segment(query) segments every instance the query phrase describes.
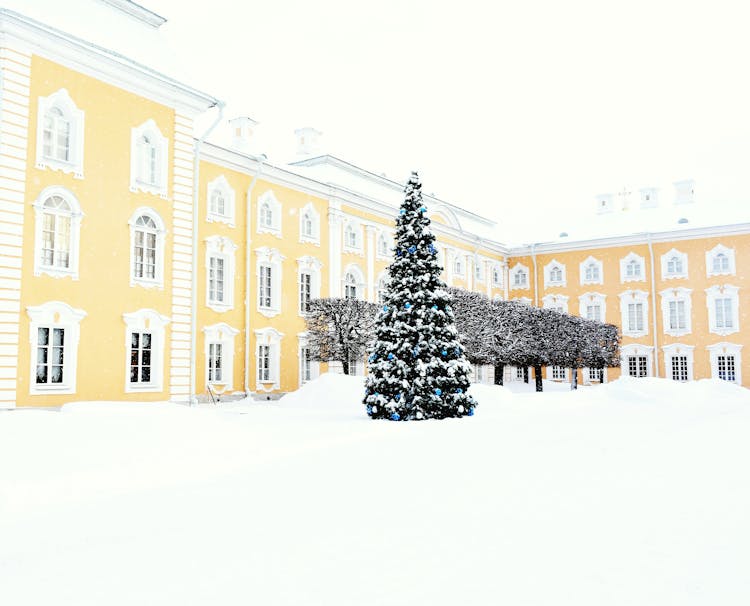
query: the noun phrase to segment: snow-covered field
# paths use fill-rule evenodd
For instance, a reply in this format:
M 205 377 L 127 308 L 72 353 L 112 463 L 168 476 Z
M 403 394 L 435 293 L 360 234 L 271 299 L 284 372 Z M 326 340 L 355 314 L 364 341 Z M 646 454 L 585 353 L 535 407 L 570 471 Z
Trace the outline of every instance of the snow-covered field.
M 472 387 L 480 405 L 474 418 L 417 423 L 372 422 L 363 413 L 360 378 L 326 375 L 276 404 L 242 403 L 192 409 L 175 405 L 84 403 L 68 405 L 60 412 L 31 410 L 0 413 L 0 605 L 322 605 L 405 605 L 746 606 L 750 601 L 750 390 L 711 381 L 678 384 L 658 379 L 622 380 L 600 387 L 538 395 L 489 386 Z

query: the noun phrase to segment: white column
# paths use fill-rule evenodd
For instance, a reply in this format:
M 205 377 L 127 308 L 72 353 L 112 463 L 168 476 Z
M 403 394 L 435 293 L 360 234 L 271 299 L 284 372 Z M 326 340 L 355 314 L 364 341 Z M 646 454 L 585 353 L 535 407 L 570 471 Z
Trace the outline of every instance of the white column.
M 474 264 L 475 258 L 469 253 L 458 253 L 464 255 L 465 259 L 464 267 L 466 272 L 466 287 L 468 291 L 472 291 L 474 282 Z
M 368 300 L 374 302 L 375 300 L 375 289 L 376 285 L 375 266 L 376 235 L 377 231 L 375 225 L 366 225 L 367 243 L 366 241 L 367 269 L 367 274 L 366 278 L 368 287 L 367 294 Z
M 507 301 L 509 296 L 509 264 L 507 258 L 505 258 L 502 263 L 503 289 L 504 294 L 503 298 Z
M 453 286 L 454 264 L 454 251 L 448 247 L 444 247 L 444 256 L 446 267 L 446 282 L 447 286 Z
M 171 401 L 187 401 L 190 396 L 191 296 L 192 298 L 192 272 L 195 271 L 192 244 L 193 212 L 193 121 L 191 117 L 177 111 L 175 115 L 173 172 L 174 176 L 172 212 L 173 222 L 173 242 L 171 254 L 168 260 L 172 267 L 171 298 L 172 304 L 169 370 L 170 381 L 169 388 Z
M 16 407 L 18 367 L 28 368 L 28 361 L 23 362 L 18 359 L 19 343 L 24 209 L 28 140 L 29 92 L 31 54 L 4 47 L 0 49 L 0 106 L 2 113 L 0 117 L 0 201 L 0 283 L 0 409 Z
M 329 297 L 341 297 L 341 278 L 342 230 L 341 228 L 343 216 L 339 209 L 329 206 L 328 216 L 329 228 Z
M 486 287 L 486 295 L 490 298 L 492 297 L 493 275 L 493 263 L 489 261 L 485 260 L 484 263 L 484 275 Z

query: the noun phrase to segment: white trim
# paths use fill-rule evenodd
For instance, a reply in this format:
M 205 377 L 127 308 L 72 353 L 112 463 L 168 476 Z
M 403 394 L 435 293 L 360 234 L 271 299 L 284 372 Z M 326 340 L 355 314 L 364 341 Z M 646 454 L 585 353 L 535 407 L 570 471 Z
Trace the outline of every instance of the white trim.
M 638 290 L 629 290 L 619 294 L 622 328 L 622 335 L 636 338 L 648 335 L 649 331 L 649 317 L 648 313 L 649 295 L 648 291 Z M 629 313 L 628 304 L 642 304 L 642 317 L 641 319 L 643 328 L 639 330 L 637 327 L 633 329 L 629 328 Z
M 256 233 L 267 233 L 273 235 L 278 238 L 282 238 L 282 216 L 283 208 L 281 203 L 277 198 L 272 190 L 268 190 L 258 197 L 257 204 L 257 212 Z M 267 207 L 270 213 L 270 223 L 268 217 L 263 215 L 264 206 Z
M 600 369 L 597 369 L 589 367 L 583 367 L 583 379 L 584 385 L 589 385 L 602 384 L 607 382 L 608 378 L 608 370 L 606 366 Z M 591 377 L 592 371 L 601 371 L 602 377 L 601 381 L 594 381 Z
M 590 255 L 583 261 L 579 264 L 580 280 L 580 285 L 602 285 L 604 282 L 603 262 Z M 587 268 L 592 265 L 598 269 L 598 278 L 586 278 L 586 272 Z
M 30 320 L 29 337 L 30 347 L 29 395 L 60 394 L 76 394 L 78 351 L 80 336 L 80 322 L 87 314 L 84 310 L 73 308 L 66 303 L 59 301 L 50 301 L 37 306 L 28 306 L 26 310 Z M 64 328 L 63 375 L 63 381 L 58 384 L 49 384 L 37 385 L 36 380 L 38 327 Z
M 66 89 L 62 88 L 47 97 L 39 97 L 38 102 L 36 146 L 36 168 L 43 170 L 48 168 L 57 171 L 73 175 L 76 179 L 83 179 L 84 135 L 84 112 L 77 107 Z M 53 108 L 58 108 L 67 120 L 70 126 L 69 135 L 69 157 L 67 161 L 44 155 L 44 125 L 46 113 Z
M 158 392 L 163 391 L 164 363 L 164 356 L 166 347 L 165 328 L 171 319 L 151 309 L 141 309 L 131 313 L 123 313 L 123 319 L 126 325 L 125 336 L 125 393 Z M 145 332 L 151 333 L 151 381 L 146 384 L 130 382 L 131 360 L 131 333 L 136 332 Z
M 558 295 L 551 294 L 547 294 L 542 299 L 544 309 L 551 309 L 559 311 L 562 313 L 568 313 L 568 304 L 569 298 L 567 295 L 557 294 Z
M 168 182 L 169 174 L 169 139 L 165 137 L 153 119 L 149 119 L 139 126 L 131 128 L 130 173 L 130 191 L 135 192 L 141 191 L 150 194 L 157 195 L 163 199 L 167 199 L 169 190 Z M 142 180 L 141 174 L 142 164 L 147 160 L 141 157 L 141 146 L 140 142 L 143 137 L 148 138 L 155 151 L 155 177 L 153 181 Z
M 256 307 L 257 311 L 266 317 L 271 318 L 276 316 L 281 313 L 282 294 L 281 290 L 282 278 L 282 269 L 284 257 L 278 249 L 266 247 L 255 248 L 256 256 Z M 261 305 L 261 291 L 260 284 L 262 267 L 271 267 L 271 282 L 270 305 Z
M 299 210 L 299 225 L 300 243 L 310 243 L 320 247 L 320 214 L 312 203 L 311 201 Z M 304 234 L 303 221 L 306 214 L 309 218 L 311 223 L 311 234 Z
M 206 222 L 218 222 L 226 224 L 231 227 L 235 227 L 236 220 L 235 197 L 235 191 L 228 182 L 224 175 L 220 175 L 207 184 L 206 213 Z M 215 192 L 222 195 L 224 202 L 224 213 L 220 214 L 212 209 L 212 198 Z
M 736 267 L 735 250 L 724 246 L 718 243 L 714 248 L 706 252 L 706 265 L 707 277 L 727 275 L 736 275 Z M 723 255 L 726 257 L 728 266 L 726 270 L 719 269 L 718 271 L 714 269 L 714 261 L 719 255 Z
M 234 369 L 235 338 L 240 331 L 223 322 L 203 327 L 204 339 L 204 385 L 210 385 L 219 393 L 224 393 L 233 389 Z M 213 380 L 209 381 L 209 354 L 210 344 L 218 344 L 222 346 L 222 350 L 221 381 Z
M 364 242 L 362 225 L 360 221 L 349 217 L 344 223 L 343 228 L 343 249 L 345 253 L 364 255 Z M 350 243 L 350 234 L 354 237 L 354 243 Z
M 640 344 L 627 344 L 620 347 L 621 367 L 621 376 L 629 376 L 628 362 L 628 358 L 640 356 L 646 357 L 647 365 L 647 376 L 650 377 L 654 376 L 653 365 L 653 346 L 649 346 Z
M 580 317 L 596 321 L 606 322 L 606 295 L 598 292 L 587 292 L 578 296 L 579 302 L 579 313 Z M 588 311 L 589 306 L 599 306 L 599 318 L 589 318 Z
M 661 255 L 661 274 L 662 280 L 677 279 L 688 279 L 688 255 L 679 251 L 673 247 L 668 252 Z M 673 260 L 673 259 L 681 264 L 680 271 L 669 271 L 669 265 Z
M 725 342 L 721 342 L 705 347 L 709 352 L 711 366 L 712 378 L 717 379 L 721 379 L 719 375 L 718 358 L 721 355 L 730 355 L 734 356 L 735 381 L 731 381 L 742 386 L 742 364 L 741 351 L 744 345 Z
M 557 287 L 563 287 L 567 286 L 566 269 L 565 265 L 554 259 L 544 266 L 544 288 Z M 560 277 L 557 281 L 552 281 L 552 273 L 553 269 L 559 269 Z
M 569 368 L 558 365 L 551 365 L 547 366 L 548 374 L 547 379 L 552 381 L 559 382 L 570 381 Z M 560 370 L 564 376 L 560 377 L 559 376 L 555 377 L 555 374 L 560 374 Z
M 509 270 L 509 284 L 510 290 L 526 290 L 530 288 L 529 272 L 529 268 L 525 265 L 519 262 L 518 262 Z M 517 274 L 523 273 L 523 278 L 521 282 L 517 282 Z
M 41 192 L 32 206 L 35 212 L 34 268 L 34 276 L 45 274 L 57 278 L 70 277 L 74 280 L 79 280 L 79 274 L 80 226 L 84 215 L 81 210 L 80 203 L 74 194 L 65 188 L 57 186 L 52 186 L 46 188 Z M 70 218 L 69 268 L 64 268 L 42 265 L 42 252 L 44 216 L 48 212 L 60 216 L 66 216 Z M 70 212 L 65 212 L 45 211 L 44 202 L 55 195 L 61 198 L 70 206 Z
M 229 238 L 215 235 L 205 239 L 206 247 L 205 259 L 206 303 L 207 307 L 219 313 L 234 309 L 235 256 L 235 252 L 238 247 Z M 216 301 L 211 299 L 210 286 L 210 263 L 212 258 L 222 259 L 224 263 L 223 274 L 223 301 Z
M 646 272 L 645 258 L 633 252 L 631 252 L 620 260 L 620 280 L 622 284 L 629 282 L 646 282 L 647 279 Z M 640 273 L 637 275 L 629 277 L 627 274 L 627 267 L 633 261 L 638 262 L 640 269 Z
M 166 229 L 165 224 L 161 217 L 154 209 L 147 207 L 139 207 L 131 216 L 128 221 L 130 234 L 130 248 L 129 252 L 130 264 L 129 268 L 130 286 L 134 286 L 139 285 L 147 288 L 156 287 L 163 290 L 164 284 L 164 266 L 165 244 Z M 137 229 L 136 222 L 140 216 L 146 216 L 152 219 L 156 225 L 155 278 L 135 277 L 135 234 Z
M 347 285 L 356 287 L 356 299 L 366 300 L 366 285 L 365 274 L 356 263 L 351 263 L 347 265 L 342 273 L 341 282 L 341 292 L 343 297 L 346 298 L 346 289 Z M 347 283 L 347 274 L 351 274 L 354 280 L 354 283 Z
M 692 289 L 682 287 L 666 289 L 660 292 L 662 313 L 663 329 L 664 333 L 674 337 L 679 337 L 692 333 L 692 320 L 691 297 Z M 671 328 L 671 322 L 670 303 L 675 303 L 676 307 L 681 301 L 684 306 L 684 318 L 685 326 L 682 328 Z M 679 313 L 677 318 L 679 321 Z
M 256 346 L 255 350 L 256 358 L 255 371 L 256 391 L 268 392 L 280 389 L 280 345 L 284 334 L 272 327 L 266 327 L 254 331 L 256 338 Z M 270 354 L 269 380 L 265 381 L 261 381 L 259 375 L 260 347 L 268 345 Z
M 676 357 L 685 357 L 687 365 L 686 371 L 687 373 L 686 381 L 692 381 L 694 377 L 694 358 L 693 354 L 694 346 L 680 343 L 675 343 L 661 347 L 664 354 L 665 370 L 665 377 L 670 380 L 674 380 L 673 375 L 672 360 Z
M 739 287 L 724 284 L 726 285 L 715 285 L 705 290 L 707 296 L 706 300 L 709 318 L 709 332 L 722 336 L 733 334 L 739 331 L 739 309 L 740 305 L 739 296 Z M 725 321 L 722 327 L 717 327 L 716 306 L 716 300 L 726 298 L 730 299 L 732 309 L 731 326 L 726 326 L 727 322 Z

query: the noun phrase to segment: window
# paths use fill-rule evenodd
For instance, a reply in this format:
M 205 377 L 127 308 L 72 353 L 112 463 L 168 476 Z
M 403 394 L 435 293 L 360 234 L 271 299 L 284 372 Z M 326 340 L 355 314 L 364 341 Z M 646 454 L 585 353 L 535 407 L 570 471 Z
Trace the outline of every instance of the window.
M 640 337 L 648 334 L 648 293 L 640 290 L 623 292 L 620 296 L 620 303 L 622 319 L 623 335 L 633 337 Z
M 33 206 L 35 213 L 35 275 L 47 274 L 56 277 L 70 276 L 74 279 L 78 279 L 78 258 L 80 227 L 82 216 L 78 202 L 71 192 L 59 187 L 50 187 L 43 191 Z
M 258 311 L 263 315 L 270 318 L 281 313 L 282 303 L 281 289 L 283 257 L 278 250 L 266 247 L 261 247 L 255 250 L 257 256 L 256 267 L 256 272 L 258 288 Z M 312 296 L 317 296 L 317 281 L 314 277 L 311 282 Z M 301 264 L 298 269 L 311 271 L 311 266 Z M 298 313 L 301 313 L 298 298 Z M 294 306 L 294 298 L 290 303 Z M 300 280 L 298 275 L 297 281 L 299 285 Z M 298 263 L 303 262 L 298 259 Z
M 232 389 L 234 358 L 234 339 L 240 331 L 224 323 L 219 323 L 203 328 L 205 343 L 205 382 L 211 386 L 213 390 L 222 393 Z
M 588 380 L 589 383 L 604 383 L 604 368 L 587 368 Z
M 707 297 L 707 303 L 709 315 L 709 331 L 716 334 L 723 335 L 727 335 L 739 331 L 739 300 L 738 287 L 727 285 L 716 286 L 706 289 Z
M 735 250 L 719 244 L 706 253 L 706 260 L 707 276 L 731 275 L 735 274 Z
M 685 301 L 669 301 L 669 321 L 668 325 L 671 330 L 684 330 L 686 326 Z
M 476 281 L 484 281 L 484 274 L 483 261 L 475 257 L 474 262 L 474 277 Z
M 306 211 L 301 218 L 301 229 L 302 235 L 309 238 L 313 236 L 313 223 L 312 219 Z
M 306 313 L 309 309 L 309 305 L 312 294 L 312 276 L 307 272 L 302 272 L 300 275 L 299 289 L 300 295 L 300 313 Z M 267 285 L 270 293 L 270 278 Z
M 354 299 L 358 298 L 357 285 L 355 276 L 351 273 L 347 273 L 345 277 L 345 281 L 344 294 L 345 298 L 350 299 Z
M 524 380 L 524 367 L 516 367 L 515 370 L 515 376 L 516 380 Z
M 312 370 L 311 355 L 309 347 L 300 347 L 300 382 L 303 384 L 311 380 L 312 376 Z
M 390 245 L 388 239 L 385 234 L 381 233 L 378 238 L 377 247 L 377 256 L 384 258 L 388 258 L 390 251 Z
M 673 356 L 671 359 L 671 379 L 677 381 L 688 381 L 688 360 L 687 356 Z
M 688 261 L 687 254 L 681 252 L 675 249 L 673 249 L 661 256 L 662 274 L 662 279 L 688 278 Z
M 320 241 L 319 231 L 320 216 L 311 201 L 300 210 L 300 242 L 319 245 Z
M 207 187 L 208 205 L 208 210 L 206 220 L 209 222 L 221 222 L 233 227 L 235 223 L 235 192 L 225 177 L 222 175 L 208 183 Z
M 257 391 L 268 392 L 280 389 L 280 361 L 281 341 L 283 334 L 271 327 L 255 330 L 256 340 Z
M 732 382 L 736 382 L 736 372 L 735 355 L 717 355 L 717 368 L 718 372 L 717 374 L 719 379 Z
M 64 360 L 65 338 L 65 328 L 61 327 L 44 326 L 37 328 L 37 354 L 36 377 L 35 381 L 37 385 L 62 385 L 64 381 Z
M 454 258 L 454 274 L 461 276 L 464 274 L 464 269 L 463 262 L 461 256 L 457 255 Z
M 163 286 L 163 266 L 165 229 L 162 221 L 158 214 L 151 209 L 143 207 L 137 209 L 129 221 L 131 236 L 131 265 L 130 286 L 137 284 L 144 286 Z
M 234 307 L 234 284 L 235 254 L 236 246 L 227 238 L 216 236 L 212 236 L 206 239 L 207 246 L 206 259 L 206 305 L 213 310 L 219 312 L 224 312 Z
M 385 303 L 385 300 L 387 292 L 387 274 L 383 273 L 378 280 L 377 285 L 377 290 L 376 294 L 377 298 L 377 303 L 381 305 Z
M 344 298 L 351 299 L 364 299 L 365 278 L 363 273 L 356 264 L 350 264 L 345 268 L 342 289 Z
M 550 273 L 550 281 L 554 283 L 558 283 L 562 281 L 562 272 L 560 268 L 558 267 L 553 267 Z
M 353 222 L 348 222 L 344 230 L 344 245 L 347 250 L 359 251 L 361 247 L 361 242 L 360 233 L 361 229 L 359 225 Z
M 691 290 L 683 287 L 667 289 L 661 292 L 662 309 L 664 328 L 664 332 L 672 336 L 679 336 L 691 333 Z
M 554 365 L 551 369 L 552 380 L 567 380 L 567 370 L 565 367 Z
M 528 268 L 520 263 L 514 266 L 510 271 L 509 278 L 511 289 L 524 289 L 528 288 Z
M 620 277 L 622 283 L 634 281 L 641 281 L 645 280 L 645 259 L 642 257 L 632 252 L 620 260 Z
M 260 345 L 258 348 L 258 382 L 271 382 L 271 354 L 269 345 Z
M 281 239 L 282 234 L 282 206 L 272 190 L 268 190 L 258 198 L 257 233 L 269 233 Z
M 709 351 L 713 378 L 742 385 L 741 368 L 742 368 L 741 353 L 742 345 L 724 342 L 706 347 Z
M 648 376 L 648 357 L 640 355 L 642 356 L 627 356 L 627 367 L 628 375 L 632 377 L 644 377 Z
M 580 280 L 582 285 L 589 284 L 603 284 L 603 262 L 591 256 L 590 256 L 582 262 L 579 267 L 580 273 Z
M 663 348 L 665 359 L 665 366 L 668 378 L 677 381 L 688 381 L 693 379 L 693 346 L 690 346 L 678 343 L 674 343 L 664 347 Z
M 502 285 L 502 271 L 499 266 L 495 265 L 492 270 L 492 277 L 493 285 L 498 286 Z
M 142 309 L 132 313 L 124 314 L 126 329 L 125 335 L 127 351 L 125 392 L 158 392 L 162 391 L 163 375 L 163 364 L 165 327 L 169 319 L 150 309 Z
M 586 306 L 586 313 L 585 315 L 586 319 L 596 321 L 602 321 L 601 305 L 597 303 L 593 303 Z
M 568 313 L 568 301 L 569 297 L 565 295 L 545 295 L 542 299 L 544 309 L 558 310 L 561 313 Z
M 61 89 L 48 97 L 39 97 L 36 155 L 36 167 L 42 169 L 48 168 L 66 173 L 73 173 L 75 178 L 83 178 L 83 154 L 84 112 L 78 109 L 66 89 Z
M 565 266 L 554 259 L 544 267 L 544 273 L 545 287 L 566 286 L 566 277 Z
M 168 139 L 162 135 L 154 120 L 150 119 L 140 126 L 131 130 L 131 178 L 130 187 L 131 191 L 141 191 L 157 195 L 166 198 L 168 193 Z

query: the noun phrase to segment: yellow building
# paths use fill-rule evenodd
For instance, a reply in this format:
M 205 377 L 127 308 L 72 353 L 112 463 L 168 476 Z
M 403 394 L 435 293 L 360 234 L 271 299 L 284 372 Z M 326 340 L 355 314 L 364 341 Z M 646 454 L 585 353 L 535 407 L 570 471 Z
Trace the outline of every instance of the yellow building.
M 320 296 L 345 296 L 379 300 L 393 236 L 393 218 L 402 197 L 403 185 L 316 150 L 316 130 L 296 130 L 300 157 L 284 167 L 248 153 L 255 123 L 247 117 L 227 121 L 234 140 L 226 147 L 194 136 L 194 119 L 212 111 L 224 122 L 220 101 L 141 63 L 11 10 L 0 9 L 0 407 L 60 405 L 71 400 L 184 400 L 216 394 L 249 394 L 271 398 L 294 389 L 327 368 L 308 359 L 302 313 L 309 298 Z M 492 298 L 525 298 L 530 302 L 622 325 L 624 373 L 688 379 L 716 376 L 750 386 L 750 369 L 741 349 L 750 339 L 750 323 L 740 304 L 750 265 L 750 224 L 672 230 L 640 236 L 622 236 L 514 247 L 496 241 L 496 223 L 432 196 L 426 196 L 447 283 L 485 293 Z M 132 36 L 155 38 L 164 19 L 127 0 L 110 0 L 97 6 Z M 492 382 L 491 368 L 477 368 L 476 380 Z M 549 369 L 550 378 L 565 379 L 565 369 Z M 601 379 L 585 372 L 584 381 Z

